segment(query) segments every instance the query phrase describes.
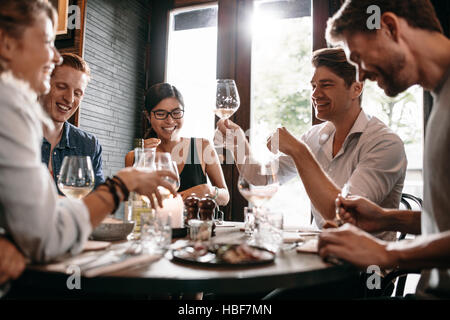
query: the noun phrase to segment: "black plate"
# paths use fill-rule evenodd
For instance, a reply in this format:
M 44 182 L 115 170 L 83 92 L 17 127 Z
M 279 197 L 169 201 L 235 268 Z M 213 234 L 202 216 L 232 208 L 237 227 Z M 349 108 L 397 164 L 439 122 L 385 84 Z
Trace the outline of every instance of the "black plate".
M 222 251 L 233 249 L 240 245 L 236 244 L 213 244 L 209 249 L 206 254 L 200 256 L 196 256 L 192 254 L 195 250 L 192 244 L 172 251 L 173 261 L 186 263 L 190 263 L 209 266 L 249 266 L 265 264 L 272 263 L 275 259 L 275 253 L 263 248 L 249 245 L 247 246 L 255 250 L 258 250 L 262 257 L 256 260 L 244 260 L 240 262 L 234 263 L 223 260 L 220 255 L 217 254 L 219 250 L 224 250 Z

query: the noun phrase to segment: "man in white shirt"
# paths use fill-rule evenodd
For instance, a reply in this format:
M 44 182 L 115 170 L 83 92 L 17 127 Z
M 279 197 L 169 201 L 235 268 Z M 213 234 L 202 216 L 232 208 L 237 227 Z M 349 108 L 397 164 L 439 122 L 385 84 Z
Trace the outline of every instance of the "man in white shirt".
M 360 104 L 363 87 L 362 83 L 356 81 L 356 68 L 347 62 L 344 50 L 337 48 L 326 48 L 314 52 L 312 60 L 315 70 L 311 81 L 312 89 L 312 100 L 316 117 L 325 122 L 313 127 L 298 140 L 284 128 L 278 129 L 268 142 L 268 148 L 276 147 L 286 155 L 280 157 L 280 166 L 278 174 L 280 181 L 284 182 L 299 174 L 312 204 L 312 212 L 318 226 L 323 227 L 326 220 L 335 220 L 335 199 L 346 183 L 350 193 L 364 196 L 381 205 L 391 208 L 398 208 L 404 181 L 407 164 L 403 143 L 400 138 L 378 119 L 367 115 L 361 108 Z M 220 120 L 217 126 L 223 134 L 227 129 L 236 130 L 240 144 L 233 151 L 239 169 L 242 162 L 239 155 L 247 154 L 249 149 L 243 131 L 235 124 L 228 120 Z M 377 235 L 387 240 L 394 240 L 395 233 Z M 236 150 L 244 145 L 247 151 L 243 153 Z M 227 141 L 226 145 L 233 145 Z

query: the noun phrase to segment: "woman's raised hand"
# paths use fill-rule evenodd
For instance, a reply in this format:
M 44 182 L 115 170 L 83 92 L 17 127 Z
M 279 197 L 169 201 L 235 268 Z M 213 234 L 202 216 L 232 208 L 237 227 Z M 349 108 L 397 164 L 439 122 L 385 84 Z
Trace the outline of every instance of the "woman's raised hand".
M 157 138 L 149 138 L 144 140 L 144 148 L 156 148 L 161 142 L 161 140 Z

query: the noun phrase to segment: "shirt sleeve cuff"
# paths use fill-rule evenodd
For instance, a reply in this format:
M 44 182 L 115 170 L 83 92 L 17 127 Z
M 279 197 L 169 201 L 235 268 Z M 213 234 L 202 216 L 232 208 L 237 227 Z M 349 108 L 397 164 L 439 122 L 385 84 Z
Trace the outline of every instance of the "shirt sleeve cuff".
M 71 254 L 76 254 L 80 253 L 83 249 L 85 244 L 93 230 L 90 220 L 90 216 L 88 208 L 82 200 L 78 200 L 66 198 L 60 200 L 59 204 L 65 207 L 68 207 L 71 213 L 78 230 L 78 236 L 70 251 Z

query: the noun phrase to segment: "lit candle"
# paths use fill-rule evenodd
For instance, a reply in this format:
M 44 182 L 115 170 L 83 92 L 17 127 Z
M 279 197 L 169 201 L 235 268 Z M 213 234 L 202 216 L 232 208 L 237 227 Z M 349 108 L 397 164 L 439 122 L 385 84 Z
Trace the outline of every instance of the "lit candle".
M 171 225 L 172 228 L 183 228 L 183 218 L 184 204 L 182 199 L 180 195 L 173 197 L 173 195 L 169 195 L 166 199 L 163 200 L 163 207 L 161 208 L 157 205 L 156 213 L 160 219 L 163 219 L 163 221 L 167 221 L 167 217 L 170 217 Z

